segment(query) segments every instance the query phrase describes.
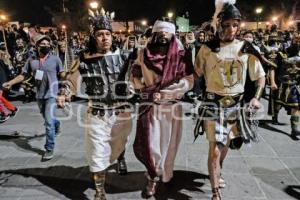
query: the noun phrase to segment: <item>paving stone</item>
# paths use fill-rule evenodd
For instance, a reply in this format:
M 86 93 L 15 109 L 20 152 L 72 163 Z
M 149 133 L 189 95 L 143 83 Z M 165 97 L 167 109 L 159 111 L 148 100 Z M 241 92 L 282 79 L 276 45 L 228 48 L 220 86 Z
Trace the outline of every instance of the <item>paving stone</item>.
M 43 121 L 35 102 L 27 105 L 16 102 L 21 108 L 17 116 L 12 120 L 8 121 L 0 127 L 0 199 L 8 200 L 24 200 L 89 199 L 93 199 L 94 191 L 90 173 L 85 159 L 84 138 L 84 127 L 80 127 L 76 116 L 72 116 L 71 120 L 62 121 L 62 135 L 56 139 L 55 156 L 51 161 L 41 162 L 41 158 L 45 137 L 41 135 L 44 131 Z M 222 171 L 227 183 L 227 188 L 222 190 L 224 200 L 280 200 L 299 199 L 300 189 L 300 142 L 291 140 L 288 135 L 290 129 L 289 125 L 281 126 L 270 125 L 259 127 L 261 142 L 257 144 L 253 144 L 250 148 L 244 145 L 240 151 L 229 151 Z M 160 183 L 157 195 L 149 199 L 167 200 L 168 199 L 185 200 L 189 199 L 202 200 L 211 198 L 211 189 L 208 177 L 207 164 L 208 143 L 204 135 L 194 143 L 193 129 L 195 121 L 183 121 L 184 132 L 175 162 L 175 167 L 173 183 L 171 188 L 167 189 Z M 135 122 L 130 136 L 125 155 L 129 172 L 128 176 L 119 176 L 116 172 L 116 164 L 112 165 L 108 170 L 106 187 L 108 200 L 140 200 L 142 190 L 146 183 L 145 168 L 136 158 L 133 151 L 133 144 L 135 136 Z M 22 137 L 17 139 L 12 139 L 1 135 L 2 131 L 12 131 L 20 129 Z M 83 117 L 85 107 L 81 110 L 80 102 L 72 105 L 76 115 Z M 289 118 L 285 112 L 280 112 L 280 120 L 289 124 Z M 185 106 L 184 111 L 188 112 L 190 108 Z M 269 115 L 263 119 L 270 120 Z M 82 111 L 77 114 L 77 110 Z

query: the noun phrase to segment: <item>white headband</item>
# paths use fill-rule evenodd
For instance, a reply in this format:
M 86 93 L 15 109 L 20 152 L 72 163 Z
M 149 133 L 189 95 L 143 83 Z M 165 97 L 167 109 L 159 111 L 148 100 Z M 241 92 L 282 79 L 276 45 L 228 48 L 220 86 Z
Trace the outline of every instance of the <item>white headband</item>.
M 172 23 L 164 21 L 157 20 L 154 25 L 153 28 L 152 33 L 159 32 L 166 32 L 170 33 L 175 34 L 175 25 Z

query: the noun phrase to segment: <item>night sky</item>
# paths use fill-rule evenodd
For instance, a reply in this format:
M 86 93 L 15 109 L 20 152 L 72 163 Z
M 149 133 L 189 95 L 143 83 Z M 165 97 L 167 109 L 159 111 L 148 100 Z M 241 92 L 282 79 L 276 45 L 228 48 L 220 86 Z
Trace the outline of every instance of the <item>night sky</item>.
M 165 13 L 169 10 L 175 11 L 176 15 L 181 15 L 187 11 L 190 13 L 191 24 L 198 25 L 205 21 L 209 20 L 212 16 L 214 12 L 214 0 L 150 0 L 146 1 L 142 0 L 102 0 L 101 3 L 107 10 L 116 12 L 116 20 L 122 20 L 126 19 L 130 20 L 135 19 L 146 19 L 152 22 L 156 19 L 167 14 Z M 48 10 L 59 11 L 62 7 L 62 0 L 0 0 L 0 8 L 10 15 L 10 19 L 13 21 L 17 21 L 21 20 L 27 22 L 43 25 L 51 25 L 51 15 Z M 245 19 L 254 20 L 254 9 L 258 6 L 264 6 L 264 11 L 263 16 L 265 19 L 275 13 L 276 14 L 281 13 L 285 5 L 289 13 L 291 13 L 291 8 L 294 3 L 300 0 L 286 0 L 282 1 L 276 0 L 239 0 L 237 6 L 241 11 Z M 87 0 L 68 0 L 66 7 L 69 7 L 71 11 L 76 11 L 86 9 Z M 300 7 L 300 1 L 297 6 Z

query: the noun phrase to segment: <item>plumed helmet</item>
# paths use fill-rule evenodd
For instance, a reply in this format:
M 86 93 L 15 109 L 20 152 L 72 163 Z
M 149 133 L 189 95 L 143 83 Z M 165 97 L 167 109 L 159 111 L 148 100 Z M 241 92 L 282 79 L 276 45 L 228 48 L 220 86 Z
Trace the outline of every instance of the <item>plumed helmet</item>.
M 240 12 L 236 7 L 234 4 L 236 3 L 236 0 L 215 0 L 215 11 L 211 25 L 214 29 L 215 34 L 217 30 L 217 26 L 221 24 L 224 21 L 230 19 L 234 19 L 241 20 L 242 17 Z

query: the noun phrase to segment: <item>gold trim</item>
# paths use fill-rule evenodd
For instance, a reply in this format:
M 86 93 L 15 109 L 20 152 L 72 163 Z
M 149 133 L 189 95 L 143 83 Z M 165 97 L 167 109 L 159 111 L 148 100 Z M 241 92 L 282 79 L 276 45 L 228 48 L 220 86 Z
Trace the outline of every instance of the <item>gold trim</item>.
M 275 102 L 279 104 L 284 104 L 282 106 L 286 105 L 287 106 L 299 106 L 300 105 L 300 101 L 299 103 L 286 103 L 282 101 L 278 100 L 275 100 Z
M 233 98 L 232 96 L 227 96 L 223 97 L 223 98 L 219 100 L 220 105 L 223 107 L 228 107 L 235 104 L 236 102 Z
M 259 85 L 257 89 L 254 97 L 258 99 L 258 101 L 261 97 L 263 93 L 264 88 L 260 86 Z

